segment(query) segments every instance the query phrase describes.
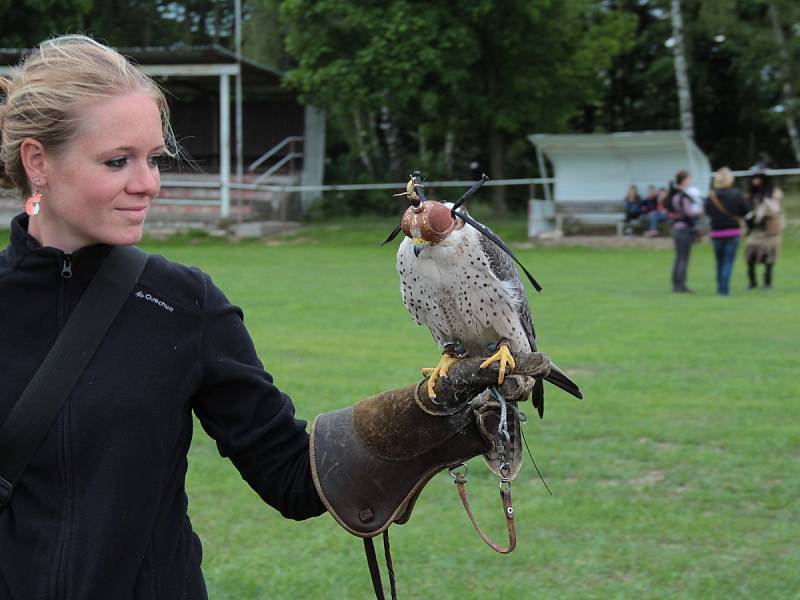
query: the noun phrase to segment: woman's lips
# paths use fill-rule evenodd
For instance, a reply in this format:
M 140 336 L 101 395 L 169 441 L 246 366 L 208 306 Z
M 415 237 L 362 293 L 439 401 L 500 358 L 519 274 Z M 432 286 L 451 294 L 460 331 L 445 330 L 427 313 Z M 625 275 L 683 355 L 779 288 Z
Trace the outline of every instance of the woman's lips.
M 146 205 L 131 207 L 119 208 L 114 209 L 119 212 L 123 215 L 134 220 L 143 219 L 146 215 L 148 208 L 147 204 Z

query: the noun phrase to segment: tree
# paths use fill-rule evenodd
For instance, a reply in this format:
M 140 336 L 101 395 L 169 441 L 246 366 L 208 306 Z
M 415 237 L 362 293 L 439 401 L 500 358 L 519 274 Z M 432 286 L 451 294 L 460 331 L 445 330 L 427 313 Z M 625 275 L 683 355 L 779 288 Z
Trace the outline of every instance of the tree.
M 232 0 L 103 0 L 97 1 L 85 17 L 84 30 L 115 46 L 159 46 L 216 44 L 228 47 L 232 47 L 234 20 Z
M 286 31 L 279 19 L 279 10 L 277 0 L 252 0 L 249 4 L 248 18 L 243 22 L 243 52 L 248 58 L 282 71 L 286 70 L 291 67 L 291 59 L 285 49 L 285 43 Z
M 782 90 L 784 102 L 783 106 L 785 115 L 787 131 L 792 145 L 796 163 L 800 166 L 800 137 L 795 118 L 797 111 L 796 82 L 797 75 L 795 71 L 790 49 L 784 31 L 784 24 L 781 17 L 781 10 L 778 2 L 774 0 L 768 3 L 768 12 L 775 42 L 780 59 L 781 69 Z
M 800 60 L 800 37 L 789 34 L 800 20 L 800 4 L 791 0 L 681 0 L 685 53 L 689 64 L 688 79 L 691 92 L 695 139 L 715 166 L 750 167 L 764 153 L 771 155 L 777 165 L 796 161 L 786 133 L 788 116 L 800 117 L 797 107 L 786 101 L 782 90 L 787 76 L 797 86 L 797 75 L 785 67 Z M 610 131 L 677 128 L 681 126 L 673 58 L 664 43 L 672 36 L 670 13 L 671 0 L 617 0 L 612 8 L 636 16 L 638 23 L 634 44 L 615 59 L 608 71 L 609 86 L 601 104 L 583 111 L 592 118 L 575 119 L 571 124 L 575 129 Z M 767 10 L 769 2 L 777 2 L 790 63 L 781 57 Z
M 671 17 L 673 36 L 671 40 L 674 58 L 675 72 L 680 110 L 681 129 L 693 140 L 694 136 L 694 123 L 692 111 L 692 103 L 684 41 L 684 31 L 680 0 L 671 0 Z
M 22 48 L 31 47 L 57 33 L 74 33 L 82 31 L 84 27 L 84 18 L 93 6 L 93 0 L 0 0 L 0 37 L 5 47 L 15 47 Z
M 326 108 L 333 117 L 345 122 L 346 142 L 370 177 L 386 176 L 387 166 L 395 180 L 400 174 L 394 171 L 414 157 L 418 165 L 424 158 L 444 169 L 453 162 L 455 148 L 462 148 L 464 162 L 487 150 L 491 177 L 500 178 L 507 174 L 508 138 L 522 139 L 533 130 L 563 130 L 572 114 L 585 103 L 602 97 L 604 67 L 631 41 L 635 20 L 588 0 L 570 2 L 513 0 L 487 0 L 455 4 L 445 1 L 391 0 L 384 2 L 343 3 L 333 0 L 283 0 L 280 4 L 282 19 L 287 29 L 287 48 L 296 65 L 288 73 L 288 81 L 307 100 Z M 499 192 L 495 197 L 495 209 L 505 211 L 505 200 Z
M 84 31 L 113 46 L 120 47 L 169 45 L 181 36 L 181 24 L 171 17 L 166 2 L 159 2 L 151 0 L 105 0 L 97 2 L 85 18 Z

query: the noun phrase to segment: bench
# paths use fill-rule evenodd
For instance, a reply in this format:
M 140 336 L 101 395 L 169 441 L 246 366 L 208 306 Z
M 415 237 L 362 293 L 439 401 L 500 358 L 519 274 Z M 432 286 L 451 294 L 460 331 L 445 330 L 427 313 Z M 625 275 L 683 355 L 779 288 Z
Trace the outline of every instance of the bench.
M 617 236 L 622 236 L 625 219 L 625 212 L 620 210 L 621 202 L 596 201 L 590 202 L 580 201 L 582 202 L 560 202 L 556 204 L 555 225 L 557 230 L 562 231 L 565 223 L 572 223 L 592 225 L 615 225 Z

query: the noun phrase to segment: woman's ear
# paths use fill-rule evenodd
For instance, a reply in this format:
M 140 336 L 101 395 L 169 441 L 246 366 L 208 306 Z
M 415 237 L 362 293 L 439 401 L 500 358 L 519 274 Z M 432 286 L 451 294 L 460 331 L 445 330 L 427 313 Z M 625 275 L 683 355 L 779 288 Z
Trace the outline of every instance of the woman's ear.
M 47 156 L 45 148 L 39 141 L 32 138 L 27 138 L 20 144 L 20 158 L 28 179 L 31 180 L 38 179 L 40 188 L 47 186 L 46 173 L 46 160 Z

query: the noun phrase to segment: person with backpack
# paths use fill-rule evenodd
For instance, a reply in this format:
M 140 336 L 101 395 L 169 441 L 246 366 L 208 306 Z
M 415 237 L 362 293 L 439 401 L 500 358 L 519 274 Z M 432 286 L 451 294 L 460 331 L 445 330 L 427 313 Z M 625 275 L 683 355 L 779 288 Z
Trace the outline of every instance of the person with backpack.
M 730 294 L 730 282 L 733 266 L 741 235 L 741 220 L 749 211 L 748 207 L 738 189 L 733 187 L 734 179 L 732 171 L 727 167 L 723 167 L 714 174 L 714 186 L 705 202 L 705 211 L 710 220 L 710 237 L 716 261 L 716 271 L 717 293 L 726 296 Z
M 687 191 L 691 184 L 690 174 L 685 170 L 681 170 L 676 173 L 675 182 L 665 203 L 665 209 L 668 215 L 672 220 L 672 235 L 675 245 L 675 258 L 672 271 L 672 288 L 674 293 L 689 293 L 693 291 L 687 287 L 688 266 L 692 244 L 697 240 L 696 219 L 702 214 Z

